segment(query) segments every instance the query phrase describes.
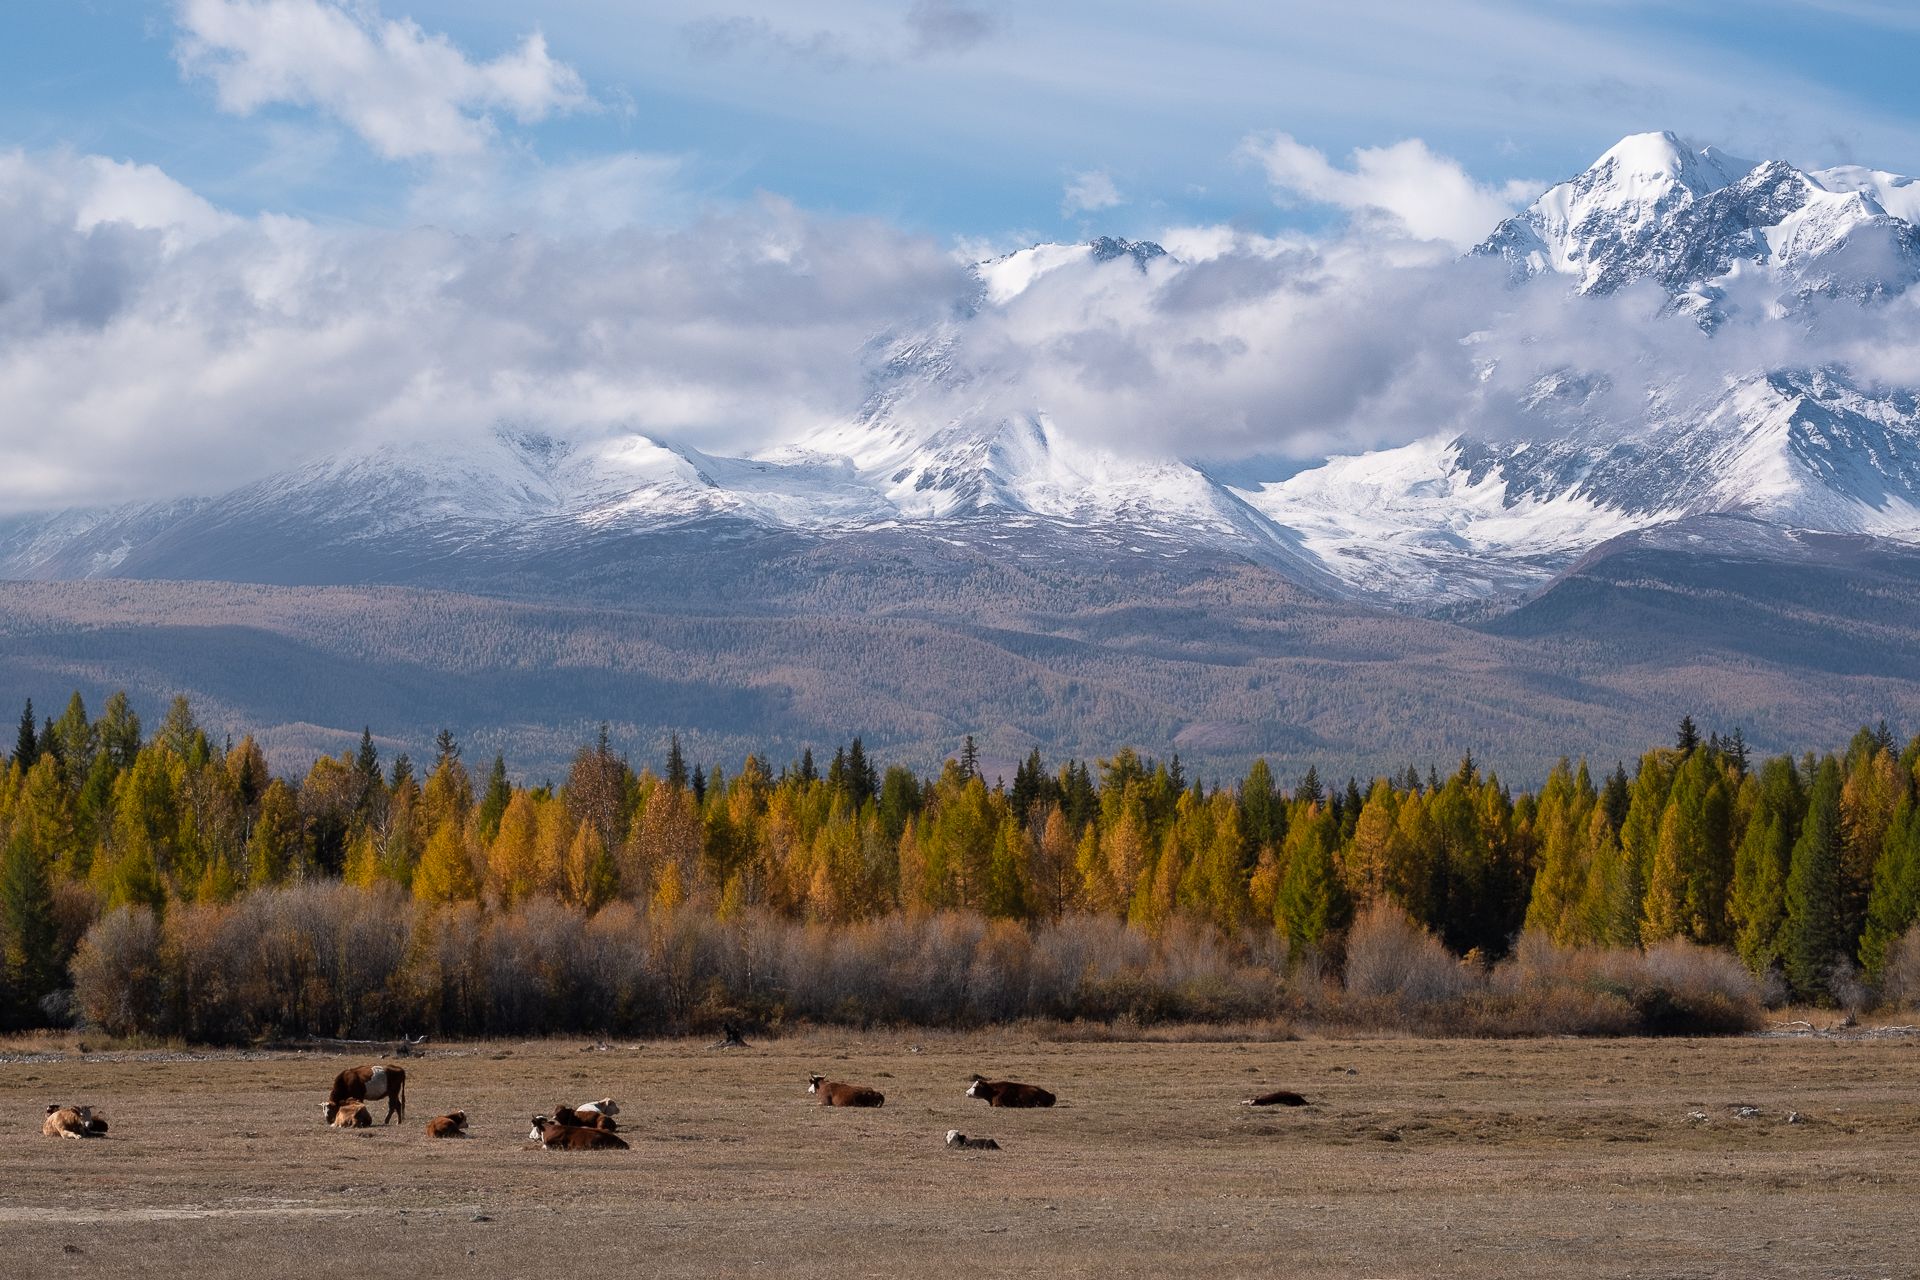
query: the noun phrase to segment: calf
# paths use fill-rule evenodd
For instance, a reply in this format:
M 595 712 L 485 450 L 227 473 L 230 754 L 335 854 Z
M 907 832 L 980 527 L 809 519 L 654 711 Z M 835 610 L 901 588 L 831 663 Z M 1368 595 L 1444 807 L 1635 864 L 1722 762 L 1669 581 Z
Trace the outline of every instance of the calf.
M 376 1064 L 345 1069 L 337 1076 L 324 1109 L 327 1122 L 332 1123 L 343 1104 L 352 1101 L 363 1103 L 385 1099 L 389 1105 L 382 1125 L 397 1118 L 404 1125 L 405 1101 L 405 1072 L 400 1066 Z
M 598 1111 L 585 1111 L 563 1105 L 555 1106 L 551 1119 L 554 1123 L 568 1127 L 577 1127 L 602 1130 L 612 1132 L 617 1130 L 618 1124 L 608 1114 Z
M 1301 1094 L 1287 1090 L 1277 1090 L 1242 1100 L 1241 1105 L 1260 1107 L 1275 1105 L 1293 1107 L 1307 1106 L 1308 1102 Z
M 467 1138 L 467 1118 L 462 1110 L 431 1119 L 426 1126 L 427 1135 L 431 1138 Z
M 109 1129 L 105 1118 L 93 1114 L 92 1107 L 54 1104 L 48 1106 L 43 1124 L 43 1135 L 75 1139 L 103 1136 Z
M 600 1149 L 629 1150 L 628 1144 L 614 1133 L 599 1129 L 555 1123 L 549 1116 L 533 1116 L 529 1140 L 540 1142 L 543 1148 L 551 1150 L 595 1150 Z
M 350 1100 L 338 1106 L 329 1122 L 331 1126 L 344 1129 L 371 1128 L 373 1123 L 370 1112 L 363 1103 Z
M 808 1092 L 816 1095 L 820 1106 L 858 1107 L 879 1107 L 884 1105 L 884 1094 L 875 1089 L 826 1080 L 823 1076 L 816 1074 L 810 1076 Z
M 1055 1095 L 1046 1089 L 1032 1085 L 1008 1081 L 989 1081 L 975 1073 L 965 1096 L 984 1099 L 993 1107 L 1053 1107 L 1056 1101 Z
M 970 1138 L 956 1130 L 948 1130 L 946 1137 L 946 1144 L 949 1148 L 973 1150 L 1000 1150 L 999 1144 L 993 1138 Z

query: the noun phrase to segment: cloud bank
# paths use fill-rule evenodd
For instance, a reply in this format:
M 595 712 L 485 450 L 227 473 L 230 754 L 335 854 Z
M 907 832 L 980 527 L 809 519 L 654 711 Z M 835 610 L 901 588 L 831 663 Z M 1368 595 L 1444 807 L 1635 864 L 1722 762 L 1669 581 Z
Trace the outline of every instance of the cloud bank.
M 1005 300 L 985 303 L 968 265 L 939 244 L 872 220 L 814 216 L 773 198 L 655 230 L 621 222 L 617 197 L 604 218 L 558 219 L 512 233 L 326 227 L 279 215 L 236 217 L 154 168 L 68 153 L 0 152 L 0 452 L 0 513 L 210 493 L 316 455 L 396 441 L 464 439 L 507 421 L 576 436 L 624 428 L 718 452 L 773 447 L 857 414 L 885 372 L 886 338 L 939 342 L 946 371 L 897 399 L 904 426 L 925 431 L 1043 413 L 1075 440 L 1139 456 L 1310 461 L 1448 432 L 1552 431 L 1527 402 L 1542 375 L 1576 371 L 1610 400 L 1588 406 L 1628 421 L 1651 393 L 1709 396 L 1729 379 L 1770 368 L 1838 363 L 1895 386 L 1920 384 L 1920 290 L 1871 307 L 1814 299 L 1788 323 L 1776 321 L 1760 277 L 1729 281 L 1729 320 L 1709 336 L 1651 286 L 1580 298 L 1552 278 L 1513 290 L 1500 262 L 1454 252 L 1488 231 L 1467 216 L 1504 207 L 1462 176 L 1459 208 L 1431 217 L 1399 202 L 1409 173 L 1458 173 L 1423 147 L 1387 148 L 1343 171 L 1289 143 L 1284 191 L 1311 184 L 1354 216 L 1321 236 L 1267 237 L 1219 226 L 1182 228 L 1166 237 L 1173 254 L 1146 263 L 1052 250 Z M 563 171 L 549 195 L 577 208 L 655 176 L 618 165 L 612 175 Z

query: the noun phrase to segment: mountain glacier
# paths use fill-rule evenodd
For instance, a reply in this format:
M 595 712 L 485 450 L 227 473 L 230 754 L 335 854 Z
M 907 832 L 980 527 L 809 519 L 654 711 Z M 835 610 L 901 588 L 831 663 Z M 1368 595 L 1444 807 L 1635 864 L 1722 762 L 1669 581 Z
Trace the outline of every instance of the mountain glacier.
M 867 399 L 858 413 L 747 456 L 719 456 L 636 431 L 568 441 L 528 428 L 393 444 L 326 457 L 214 497 L 105 510 L 44 513 L 0 520 L 0 578 L 59 579 L 117 576 L 287 582 L 431 581 L 447 566 L 567 555 L 626 535 L 667 530 L 828 538 L 852 532 L 976 539 L 1068 557 L 1076 544 L 1172 559 L 1199 552 L 1248 558 L 1318 592 L 1419 612 L 1502 609 L 1522 601 L 1607 540 L 1706 515 L 1737 515 L 1786 528 L 1920 540 L 1920 409 L 1912 390 L 1875 384 L 1838 367 L 1766 367 L 1704 387 L 1698 378 L 1659 382 L 1625 410 L 1603 379 L 1568 370 L 1529 386 L 1514 423 L 1493 434 L 1437 430 L 1404 445 L 1267 476 L 1208 460 L 1203 441 L 1186 457 L 1144 457 L 1086 443 L 1062 428 L 1044 404 L 1008 410 L 1004 392 L 956 357 L 973 325 L 1065 268 L 1090 264 L 1177 284 L 1189 267 L 1153 244 L 1102 238 L 1086 245 L 1039 245 L 977 266 L 977 292 L 933 328 L 875 338 Z M 1667 307 L 1711 334 L 1739 315 L 1798 325 L 1810 306 L 1882 307 L 1920 280 L 1920 182 L 1858 166 L 1810 171 L 1687 147 L 1669 133 L 1633 136 L 1496 228 L 1473 254 L 1503 264 L 1514 290 L 1559 289 L 1600 298 L 1638 286 L 1664 290 Z

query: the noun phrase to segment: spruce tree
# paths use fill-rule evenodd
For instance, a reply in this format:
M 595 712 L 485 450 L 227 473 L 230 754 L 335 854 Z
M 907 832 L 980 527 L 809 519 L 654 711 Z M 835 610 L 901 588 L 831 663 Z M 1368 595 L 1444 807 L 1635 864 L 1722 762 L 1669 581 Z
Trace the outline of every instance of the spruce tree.
M 810 784 L 819 780 L 819 774 L 810 745 L 804 749 L 798 768 L 798 776 L 800 781 L 805 784 Z
M 26 702 L 19 724 L 16 745 L 12 758 L 23 773 L 31 769 L 38 757 L 38 744 L 32 702 L 30 698 Z
M 967 734 L 964 739 L 962 751 L 959 763 L 962 775 L 967 780 L 978 776 L 979 753 L 973 735 Z
M 1781 942 L 1787 976 L 1795 994 L 1805 1000 L 1827 997 L 1831 968 L 1847 952 L 1842 895 L 1840 798 L 1843 781 L 1838 763 L 1830 756 L 1818 765 L 1799 839 L 1793 847 L 1786 889 L 1786 919 Z
M 1866 925 L 1860 945 L 1860 959 L 1870 981 L 1879 982 L 1894 944 L 1920 917 L 1920 807 L 1910 798 L 1902 798 L 1886 831 L 1876 867 L 1867 912 Z
M 670 735 L 670 744 L 665 766 L 665 779 L 669 787 L 675 790 L 685 790 L 689 781 L 688 769 L 677 732 Z
M 1689 713 L 1681 719 L 1676 741 L 1676 748 L 1684 755 L 1690 755 L 1701 745 L 1695 722 Z
M 0 1019 L 18 1027 L 39 1023 L 39 1001 L 55 989 L 59 980 L 58 940 L 54 919 L 54 903 L 50 873 L 44 859 L 23 830 L 16 830 L 0 853 L 0 980 Z
M 1293 798 L 1297 801 L 1309 804 L 1318 804 L 1325 800 L 1325 792 L 1318 773 L 1316 765 L 1310 765 L 1306 773 L 1302 778 L 1296 790 Z
M 482 843 L 491 843 L 498 833 L 501 821 L 513 797 L 513 790 L 508 778 L 503 753 L 496 753 L 481 802 L 476 813 L 476 829 Z

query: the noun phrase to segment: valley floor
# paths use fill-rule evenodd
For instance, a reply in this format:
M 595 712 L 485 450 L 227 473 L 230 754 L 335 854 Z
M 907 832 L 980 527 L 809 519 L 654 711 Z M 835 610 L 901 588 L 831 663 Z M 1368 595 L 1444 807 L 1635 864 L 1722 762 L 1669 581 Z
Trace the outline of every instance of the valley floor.
M 1913 1274 L 1911 1207 L 1920 1188 L 1920 1055 L 1911 1036 L 1865 1042 L 1777 1039 L 1481 1042 L 1400 1040 L 1257 1043 L 1053 1043 L 1012 1032 L 971 1035 L 817 1033 L 720 1053 L 689 1041 L 597 1046 L 575 1041 L 434 1046 L 410 1059 L 407 1125 L 346 1133 L 322 1127 L 319 1108 L 332 1074 L 355 1058 L 300 1054 L 0 1052 L 0 1244 L 11 1276 L 251 1275 L 875 1275 L 1708 1276 Z M 611 1093 L 634 1149 L 586 1156 L 544 1152 L 525 1142 L 531 1113 Z M 1052 1111 L 996 1111 L 961 1096 L 972 1071 L 1047 1084 L 1061 1099 Z M 85 1143 L 41 1138 L 39 1119 L 49 1101 L 94 1103 L 111 1119 L 111 1136 Z M 812 1071 L 885 1090 L 884 1110 L 846 1111 L 812 1107 L 804 1086 Z M 471 1140 L 430 1143 L 423 1122 L 458 1107 L 471 1116 Z M 1307 1094 L 1307 1109 L 1249 1110 L 1238 1098 L 1277 1086 Z M 950 1127 L 999 1140 L 1000 1153 L 949 1152 L 941 1138 Z

